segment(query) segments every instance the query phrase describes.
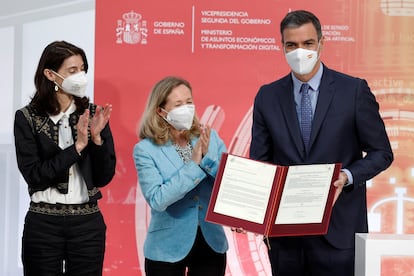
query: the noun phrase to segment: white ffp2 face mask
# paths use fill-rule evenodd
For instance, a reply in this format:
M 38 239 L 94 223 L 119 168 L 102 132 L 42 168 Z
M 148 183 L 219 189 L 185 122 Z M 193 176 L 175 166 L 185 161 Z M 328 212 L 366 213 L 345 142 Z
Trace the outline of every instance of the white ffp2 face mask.
M 166 111 L 168 113 L 166 117 L 164 119 L 172 126 L 176 129 L 179 130 L 189 130 L 191 127 L 193 122 L 195 111 L 195 106 L 192 104 L 186 104 L 175 108 L 168 112 Z
M 288 53 L 285 53 L 286 60 L 293 72 L 298 73 L 296 74 L 302 75 L 309 74 L 313 69 L 318 60 L 318 52 L 313 50 L 309 50 L 301 48 L 298 48 Z
M 62 86 L 61 84 L 61 89 L 65 92 L 72 95 L 80 97 L 84 97 L 86 94 L 86 89 L 88 82 L 85 71 L 81 71 L 79 72 L 71 75 L 65 78 L 56 72 L 53 72 L 57 75 L 63 79 Z

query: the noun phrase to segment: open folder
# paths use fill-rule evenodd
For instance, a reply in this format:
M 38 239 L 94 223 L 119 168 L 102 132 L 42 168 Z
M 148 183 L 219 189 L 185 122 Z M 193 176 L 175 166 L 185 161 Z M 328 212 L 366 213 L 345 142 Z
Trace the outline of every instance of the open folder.
M 341 163 L 285 166 L 276 165 L 250 159 L 226 153 L 223 153 L 217 174 L 206 216 L 207 221 L 232 227 L 242 228 L 247 231 L 271 237 L 278 236 L 318 235 L 327 233 L 335 191 L 333 183 L 338 177 L 341 167 Z

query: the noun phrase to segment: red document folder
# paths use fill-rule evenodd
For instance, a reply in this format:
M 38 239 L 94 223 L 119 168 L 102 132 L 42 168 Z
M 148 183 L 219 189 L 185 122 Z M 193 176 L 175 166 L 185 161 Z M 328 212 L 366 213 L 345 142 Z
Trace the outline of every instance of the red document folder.
M 281 166 L 257 161 L 227 153 L 223 153 L 217 174 L 207 212 L 206 221 L 232 227 L 242 228 L 247 231 L 271 237 L 276 236 L 288 236 L 319 235 L 327 233 L 335 191 L 333 183 L 338 177 L 342 164 L 324 164 L 289 166 Z

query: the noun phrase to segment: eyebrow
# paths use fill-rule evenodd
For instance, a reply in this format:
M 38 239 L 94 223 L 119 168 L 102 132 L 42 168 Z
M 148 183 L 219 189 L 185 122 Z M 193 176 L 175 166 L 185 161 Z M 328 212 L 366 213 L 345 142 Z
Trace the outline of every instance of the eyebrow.
M 65 69 L 68 70 L 78 69 L 78 66 L 74 65 L 70 66 Z M 82 69 L 84 69 L 84 64 L 83 64 L 79 67 Z
M 185 98 L 187 99 L 180 100 L 176 100 L 175 103 L 180 103 L 189 101 L 193 101 L 193 99 L 191 98 Z
M 294 44 L 296 45 L 302 43 L 316 42 L 318 40 L 316 40 L 312 38 L 313 39 L 308 39 L 304 41 L 298 42 L 289 41 L 285 41 L 285 44 Z

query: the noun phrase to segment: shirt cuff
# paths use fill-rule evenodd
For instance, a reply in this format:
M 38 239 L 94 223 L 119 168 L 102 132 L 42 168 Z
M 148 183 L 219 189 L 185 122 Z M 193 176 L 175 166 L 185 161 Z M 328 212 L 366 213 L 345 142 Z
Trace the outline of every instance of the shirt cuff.
M 353 184 L 353 177 L 351 173 L 348 169 L 342 169 L 340 170 L 346 174 L 348 179 L 347 183 L 345 183 L 344 187 L 345 187 L 349 186 Z

